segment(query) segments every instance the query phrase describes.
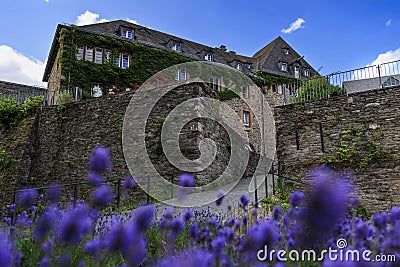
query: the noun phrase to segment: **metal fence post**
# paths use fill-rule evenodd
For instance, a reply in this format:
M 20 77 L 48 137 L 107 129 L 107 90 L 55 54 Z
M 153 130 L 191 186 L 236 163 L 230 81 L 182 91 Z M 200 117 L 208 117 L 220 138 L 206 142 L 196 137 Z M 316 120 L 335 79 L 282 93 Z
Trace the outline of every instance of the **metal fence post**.
M 272 174 L 272 184 L 273 194 L 274 196 L 276 192 L 275 189 L 275 174 L 274 165 L 273 163 L 271 168 Z
M 174 183 L 173 185 L 174 179 L 172 175 L 171 180 L 171 196 L 170 194 L 171 200 L 173 198 L 174 194 L 173 190 L 174 188 Z
M 13 208 L 11 221 L 11 225 L 14 226 L 15 224 L 16 216 L 17 200 L 17 192 L 18 191 L 14 190 L 13 201 L 14 208 Z
M 73 206 L 75 209 L 76 203 L 78 192 L 78 183 L 74 183 L 74 187 L 73 200 Z
M 122 178 L 118 179 L 117 188 L 117 208 L 118 212 L 120 212 L 120 208 L 121 192 L 121 179 Z

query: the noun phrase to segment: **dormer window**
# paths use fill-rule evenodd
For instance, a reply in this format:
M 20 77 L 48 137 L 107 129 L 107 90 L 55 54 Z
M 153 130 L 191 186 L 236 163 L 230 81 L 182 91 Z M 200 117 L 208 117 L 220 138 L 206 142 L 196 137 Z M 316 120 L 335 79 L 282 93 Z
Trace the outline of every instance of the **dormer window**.
M 248 64 L 246 65 L 248 69 L 251 69 L 252 68 L 252 64 Z
M 120 36 L 124 38 L 131 39 L 133 39 L 133 30 L 131 29 L 129 29 L 121 27 L 120 32 Z
M 213 59 L 212 54 L 209 53 L 205 55 L 204 58 L 206 61 L 213 61 Z
M 241 63 L 237 63 L 236 68 L 238 70 L 242 71 L 243 69 L 243 64 Z
M 285 48 L 284 47 L 283 51 L 285 55 L 289 55 L 289 49 Z
M 310 75 L 310 70 L 308 69 L 304 69 L 304 75 L 305 77 L 309 77 Z
M 175 51 L 180 52 L 181 50 L 181 45 L 179 43 L 175 43 L 174 45 L 173 43 L 172 50 Z
M 283 71 L 287 72 L 287 63 L 285 62 L 281 62 L 280 66 L 280 70 Z

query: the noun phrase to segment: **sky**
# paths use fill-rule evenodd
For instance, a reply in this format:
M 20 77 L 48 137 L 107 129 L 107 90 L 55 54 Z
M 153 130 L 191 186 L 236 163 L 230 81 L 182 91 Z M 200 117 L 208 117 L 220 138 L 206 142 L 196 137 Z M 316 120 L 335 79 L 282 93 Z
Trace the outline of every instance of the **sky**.
M 119 19 L 128 20 L 144 26 L 213 47 L 218 47 L 223 44 L 239 54 L 250 56 L 279 36 L 284 39 L 317 70 L 324 75 L 339 71 L 343 71 L 400 59 L 400 0 L 302 0 L 289 0 L 281 1 L 273 0 L 231 1 L 223 0 L 185 0 L 163 1 L 148 0 L 144 1 L 132 0 L 0 0 L 2 10 L 0 18 L 0 80 L 32 85 L 47 86 L 42 81 L 45 66 L 57 24 L 68 24 L 83 25 Z

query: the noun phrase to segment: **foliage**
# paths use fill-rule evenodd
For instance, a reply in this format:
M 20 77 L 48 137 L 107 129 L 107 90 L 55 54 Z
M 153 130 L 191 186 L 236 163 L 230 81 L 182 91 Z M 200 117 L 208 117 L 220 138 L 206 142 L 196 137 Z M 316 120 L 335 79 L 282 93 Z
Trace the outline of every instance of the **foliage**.
M 74 100 L 72 96 L 68 93 L 67 92 L 60 94 L 59 99 L 59 103 L 57 107 L 57 110 L 60 112 L 65 109 L 67 104 L 70 103 L 74 102 Z
M 32 101 L 31 97 L 26 98 L 24 102 L 19 103 L 14 99 L 10 97 L 5 97 L 0 94 L 0 123 L 5 124 L 3 125 L 8 125 L 16 121 L 25 117 L 29 116 L 34 109 L 34 108 L 39 106 L 43 104 L 44 100 L 44 96 L 35 96 Z
M 252 79 L 259 87 L 270 86 L 274 84 L 288 84 L 296 82 L 296 79 L 292 78 L 285 77 L 272 74 L 266 73 L 259 71 L 256 72 L 256 77 L 252 77 Z
M 224 101 L 239 97 L 240 96 L 236 94 L 236 93 L 231 90 L 223 90 L 218 92 L 218 96 L 219 100 Z
M 296 88 L 293 88 L 293 92 L 295 97 L 295 102 L 301 102 L 309 100 L 316 100 L 344 94 L 347 92 L 343 89 L 338 86 L 334 86 L 330 84 L 328 80 L 324 77 L 316 75 L 316 76 L 309 80 L 302 80 L 296 84 L 297 89 L 297 93 L 294 93 Z
M 315 181 L 306 195 L 299 191 L 292 192 L 286 200 L 286 212 L 282 214 L 282 207 L 276 205 L 271 213 L 261 215 L 262 207 L 249 207 L 250 200 L 245 194 L 240 197 L 238 212 L 228 209 L 227 215 L 215 214 L 209 209 L 187 209 L 181 214 L 174 214 L 173 209 L 168 207 L 156 220 L 156 208 L 152 205 L 138 207 L 134 212 L 101 214 L 98 207 L 90 206 L 80 201 L 75 207 L 71 206 L 61 207 L 48 197 L 47 207 L 36 213 L 34 203 L 38 194 L 32 189 L 23 191 L 18 199 L 28 209 L 17 215 L 16 226 L 11 226 L 11 217 L 5 217 L 1 223 L 0 244 L 0 254 L 3 266 L 149 266 L 157 267 L 164 266 L 174 267 L 195 266 L 219 267 L 223 266 L 242 267 L 271 265 L 282 266 L 278 259 L 258 252 L 266 247 L 269 253 L 272 249 L 288 260 L 284 266 L 335 266 L 342 263 L 348 265 L 354 262 L 336 257 L 349 249 L 361 254 L 366 250 L 371 250 L 370 259 L 381 253 L 393 257 L 391 261 L 399 259 L 397 255 L 400 232 L 400 207 L 393 207 L 389 214 L 385 212 L 375 214 L 367 220 L 355 216 L 357 207 L 351 209 L 353 189 L 348 176 L 323 166 L 313 171 L 310 177 Z M 112 163 L 106 148 L 97 148 L 92 151 L 89 164 L 100 176 Z M 311 248 L 315 250 L 314 260 L 301 259 L 302 252 Z M 330 257 L 323 252 L 329 248 L 334 249 L 333 255 L 338 260 L 333 264 Z M 335 243 L 340 239 L 348 242 L 343 250 Z M 92 201 L 96 203 L 103 195 L 92 194 Z M 135 186 L 129 178 L 122 186 Z M 104 187 L 104 185 L 92 183 L 96 190 Z M 179 185 L 184 183 L 186 175 L 181 175 Z M 364 259 L 360 257 L 360 266 L 366 266 Z M 288 253 L 296 249 L 298 254 Z M 11 205 L 11 213 L 16 206 Z
M 150 47 L 130 41 L 79 31 L 72 27 L 72 29 L 63 28 L 60 33 L 61 53 L 60 61 L 61 65 L 61 72 L 65 78 L 61 82 L 62 87 L 78 87 L 82 89 L 84 98 L 90 97 L 90 90 L 94 84 L 99 84 L 101 88 L 105 89 L 117 84 L 123 88 L 130 88 L 135 89 L 138 85 L 142 84 L 153 75 L 155 71 L 163 69 L 179 63 L 187 62 L 193 60 L 178 53 Z M 109 63 L 97 64 L 93 62 L 75 60 L 76 45 L 91 45 L 97 47 L 102 47 L 111 51 L 111 59 Z M 123 69 L 114 65 L 116 55 L 121 52 L 130 53 L 132 63 L 129 68 Z
M 8 155 L 6 151 L 7 150 L 5 150 L 0 147 L 0 170 L 4 169 L 8 165 L 10 160 Z
M 334 155 L 323 154 L 322 163 L 332 164 L 336 167 L 341 168 L 352 168 L 359 172 L 363 171 L 366 167 L 372 163 L 378 163 L 389 160 L 391 152 L 383 149 L 377 140 L 373 136 L 369 136 L 366 130 L 360 129 L 353 129 L 349 130 L 343 130 L 341 133 L 341 140 L 335 150 Z

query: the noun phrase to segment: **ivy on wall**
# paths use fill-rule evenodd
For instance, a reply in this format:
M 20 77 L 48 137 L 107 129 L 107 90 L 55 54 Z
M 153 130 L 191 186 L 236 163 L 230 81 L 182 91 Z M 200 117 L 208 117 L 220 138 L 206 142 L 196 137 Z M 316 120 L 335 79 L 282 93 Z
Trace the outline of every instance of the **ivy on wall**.
M 341 140 L 337 147 L 336 147 L 333 155 L 327 155 L 326 153 L 322 159 L 322 163 L 329 163 L 338 168 L 351 168 L 358 172 L 363 171 L 369 165 L 373 163 L 377 163 L 389 160 L 391 158 L 390 151 L 383 149 L 376 137 L 369 135 L 365 129 L 350 129 L 341 131 Z
M 98 84 L 104 89 L 117 84 L 123 88 L 132 88 L 136 84 L 142 84 L 156 72 L 165 68 L 181 63 L 187 62 L 193 60 L 175 52 L 171 52 L 156 48 L 149 47 L 136 43 L 115 38 L 98 35 L 77 30 L 72 25 L 71 29 L 63 28 L 60 32 L 59 38 L 61 54 L 59 63 L 61 67 L 61 72 L 64 78 L 61 81 L 61 88 L 71 88 L 78 87 L 82 89 L 84 97 L 90 96 L 90 90 L 94 84 Z M 107 49 L 111 51 L 111 60 L 102 64 L 76 59 L 76 49 L 77 45 L 87 45 Z M 123 69 L 114 65 L 114 59 L 119 52 L 129 53 L 131 57 L 131 63 L 129 68 Z
M 257 86 L 261 87 L 270 86 L 274 84 L 288 84 L 296 82 L 296 79 L 292 78 L 285 77 L 262 72 L 261 71 L 257 71 L 256 73 L 256 77 L 252 77 L 252 79 Z

